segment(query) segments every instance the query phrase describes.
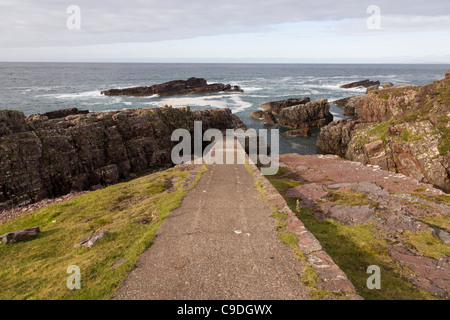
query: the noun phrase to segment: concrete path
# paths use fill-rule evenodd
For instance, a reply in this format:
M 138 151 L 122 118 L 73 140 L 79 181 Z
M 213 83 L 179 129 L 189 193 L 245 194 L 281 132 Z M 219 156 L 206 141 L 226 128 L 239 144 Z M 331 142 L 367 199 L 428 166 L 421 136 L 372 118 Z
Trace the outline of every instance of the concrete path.
M 272 210 L 259 197 L 259 191 L 254 188 L 255 178 L 244 165 L 210 165 L 194 189 L 190 190 L 179 208 L 170 213 L 159 230 L 151 247 L 141 255 L 136 268 L 127 278 L 112 299 L 291 299 L 309 299 L 308 290 L 299 282 L 299 274 L 303 269 L 302 263 L 295 259 L 292 249 L 284 245 L 278 238 Z

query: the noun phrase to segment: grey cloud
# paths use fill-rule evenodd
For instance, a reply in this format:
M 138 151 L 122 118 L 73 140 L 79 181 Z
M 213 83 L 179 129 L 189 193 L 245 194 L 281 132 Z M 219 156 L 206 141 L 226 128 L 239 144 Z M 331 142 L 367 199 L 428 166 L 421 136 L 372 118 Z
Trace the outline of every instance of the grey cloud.
M 267 0 L 228 0 L 216 1 L 194 0 L 154 0 L 150 1 L 132 0 L 93 1 L 89 0 L 52 1 L 48 0 L 37 1 L 29 0 L 0 0 L 0 47 L 57 46 L 70 46 L 122 42 L 148 42 L 196 37 L 200 36 L 230 33 L 252 32 L 266 25 L 299 21 L 337 20 L 349 18 L 363 18 L 368 16 L 366 8 L 374 2 L 380 6 L 383 15 L 422 16 L 435 16 L 450 15 L 450 1 L 446 0 L 425 1 L 421 0 L 397 1 L 388 0 L 372 1 L 359 1 L 279 0 L 275 1 Z M 81 8 L 81 30 L 74 31 L 66 29 L 66 8 L 74 3 Z

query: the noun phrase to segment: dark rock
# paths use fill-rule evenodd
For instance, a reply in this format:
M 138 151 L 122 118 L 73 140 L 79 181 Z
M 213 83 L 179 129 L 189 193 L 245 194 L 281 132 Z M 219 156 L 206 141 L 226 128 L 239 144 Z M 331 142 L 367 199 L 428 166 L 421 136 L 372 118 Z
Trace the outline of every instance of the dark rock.
M 310 128 L 299 128 L 301 129 L 292 130 L 284 132 L 284 135 L 287 136 L 297 136 L 304 137 L 311 136 L 312 132 Z
M 43 114 L 44 117 L 45 115 L 49 119 L 63 118 L 70 115 L 85 114 L 89 113 L 89 111 L 87 110 L 79 110 L 76 108 L 71 108 L 69 109 L 64 109 L 48 112 Z
M 7 244 L 34 239 L 40 231 L 40 227 L 32 227 L 34 228 L 30 228 L 13 231 L 0 236 L 0 241 L 1 241 L 5 244 Z
M 112 89 L 101 91 L 101 94 L 109 96 L 148 96 L 156 94 L 162 96 L 196 94 L 201 94 L 221 92 L 244 92 L 239 86 L 232 86 L 228 84 L 223 84 L 219 83 L 213 84 L 207 84 L 206 80 L 202 78 L 190 78 L 187 80 L 176 80 L 151 86 L 127 88 L 123 89 Z
M 277 119 L 271 111 L 265 111 L 267 112 L 263 112 L 263 117 L 264 123 L 270 125 L 274 125 L 278 123 Z
M 309 102 L 305 104 L 297 105 L 291 107 L 283 108 L 280 112 L 278 116 L 278 120 L 281 125 L 288 127 L 297 129 L 302 128 L 319 128 L 325 126 L 333 120 L 333 115 L 329 111 L 330 107 L 326 99 L 322 99 Z
M 271 111 L 274 115 L 278 115 L 282 109 L 297 105 L 305 104 L 311 101 L 309 97 L 302 97 L 300 98 L 292 98 L 284 100 L 265 103 L 260 105 L 261 108 L 265 110 Z
M 368 79 L 364 80 L 363 80 L 350 83 L 346 84 L 340 86 L 340 88 L 347 88 L 364 87 L 368 88 L 368 87 L 376 85 L 380 85 L 380 82 L 378 81 L 371 81 Z
M 106 231 L 105 232 L 101 232 L 96 234 L 87 236 L 85 237 L 73 246 L 73 248 L 78 248 L 83 247 L 90 248 L 96 244 L 99 240 L 110 235 L 110 232 Z
M 249 113 L 249 117 L 253 118 L 254 119 L 261 119 L 263 115 L 263 111 L 262 110 L 258 110 L 254 112 L 253 111 L 250 115 Z
M 179 108 L 163 107 L 147 109 L 134 109 L 110 112 L 72 115 L 68 117 L 51 119 L 42 115 L 34 115 L 25 118 L 22 112 L 8 111 L 0 111 L 0 127 L 4 134 L 0 136 L 0 208 L 26 205 L 47 198 L 57 197 L 75 191 L 94 189 L 116 183 L 127 178 L 132 174 L 165 167 L 171 164 L 170 156 L 172 148 L 179 142 L 170 141 L 174 129 L 183 128 L 193 133 L 194 121 L 202 121 L 204 131 L 210 128 L 215 128 L 223 131 L 227 129 L 246 128 L 241 120 L 228 109 L 200 110 L 192 111 L 188 108 Z

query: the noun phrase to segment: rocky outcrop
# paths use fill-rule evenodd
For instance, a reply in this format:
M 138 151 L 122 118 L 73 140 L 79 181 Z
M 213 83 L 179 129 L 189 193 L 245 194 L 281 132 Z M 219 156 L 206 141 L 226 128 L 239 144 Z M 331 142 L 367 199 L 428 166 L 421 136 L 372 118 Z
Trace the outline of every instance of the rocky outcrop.
M 385 267 L 394 273 L 394 265 L 402 267 L 406 280 L 416 287 L 427 291 L 433 295 L 445 299 L 450 297 L 450 247 L 445 243 L 448 232 L 448 221 L 444 219 L 450 214 L 450 201 L 444 192 L 432 186 L 403 175 L 383 170 L 378 167 L 344 160 L 335 155 L 315 155 L 303 156 L 295 154 L 280 155 L 280 167 L 284 168 L 281 178 L 285 184 L 299 185 L 285 190 L 284 196 L 288 199 L 297 199 L 296 206 L 297 211 L 308 217 L 309 227 L 318 224 L 318 220 L 333 221 L 345 225 L 342 229 L 334 223 L 323 223 L 321 227 L 310 229 L 318 239 L 324 245 L 333 233 L 341 243 L 334 246 L 332 257 L 347 274 L 346 263 L 350 251 L 352 262 L 362 270 L 366 270 L 368 260 L 386 263 Z M 360 234 L 361 225 L 373 235 L 373 242 Z M 366 247 L 367 242 L 371 242 L 369 250 L 361 249 L 361 257 L 353 248 Z M 341 266 L 338 261 L 345 262 Z M 341 233 L 337 230 L 347 230 Z M 312 215 L 316 220 L 311 221 Z M 444 237 L 437 237 L 442 233 Z M 353 236 L 346 237 L 354 232 Z
M 328 153 L 333 153 L 350 160 L 357 161 L 367 164 L 377 165 L 386 170 L 397 172 L 434 185 L 446 191 L 450 191 L 450 93 L 450 79 L 446 78 L 428 85 L 418 87 L 408 86 L 396 86 L 385 89 L 373 91 L 366 95 L 351 98 L 342 103 L 352 103 L 357 120 L 349 120 L 332 123 L 322 129 L 318 139 L 318 147 Z
M 306 137 L 311 135 L 312 133 L 311 129 L 307 127 L 299 129 L 291 130 L 284 132 L 284 135 L 287 136 L 295 136 Z
M 351 88 L 360 87 L 364 87 L 368 88 L 368 87 L 376 85 L 380 85 L 380 82 L 378 81 L 370 81 L 369 79 L 365 79 L 365 80 L 358 81 L 346 84 L 340 86 L 340 88 Z
M 34 228 L 30 228 L 13 231 L 0 236 L 0 242 L 2 242 L 5 244 L 15 243 L 18 242 L 25 241 L 33 239 L 37 236 L 40 231 L 40 227 L 32 227 Z
M 171 150 L 178 142 L 171 142 L 172 131 L 181 127 L 193 133 L 194 121 L 203 121 L 203 130 L 214 128 L 221 130 L 246 127 L 229 109 L 200 110 L 192 111 L 188 108 L 172 108 L 167 106 L 162 108 L 140 109 L 72 115 L 62 118 L 51 119 L 43 115 L 32 115 L 25 118 L 24 114 L 18 111 L 0 110 L 0 209 L 15 206 L 19 206 L 66 194 L 72 191 L 87 190 L 116 183 L 139 173 L 171 165 Z
M 87 110 L 79 110 L 76 108 L 70 108 L 68 109 L 64 109 L 48 112 L 44 113 L 43 116 L 45 116 L 49 119 L 63 118 L 70 115 L 85 114 L 89 113 L 89 111 Z
M 305 104 L 311 101 L 309 97 L 302 97 L 300 98 L 292 98 L 279 101 L 275 101 L 266 103 L 260 105 L 261 108 L 265 110 L 270 111 L 274 114 L 277 115 L 285 108 L 291 107 L 292 106 Z
M 176 80 L 160 84 L 149 86 L 120 89 L 112 89 L 101 91 L 101 94 L 109 96 L 148 96 L 155 95 L 166 96 L 177 95 L 198 94 L 202 94 L 222 92 L 244 92 L 239 86 L 232 86 L 229 84 L 214 83 L 216 84 L 207 84 L 206 80 L 202 78 L 190 78 L 187 80 Z
M 356 108 L 359 104 L 360 106 L 360 101 L 361 99 L 365 99 L 365 95 L 359 95 L 357 96 L 349 97 L 337 100 L 330 102 L 333 104 L 335 104 L 344 108 L 344 115 L 349 116 L 353 117 L 357 116 L 356 112 Z
M 301 128 L 319 128 L 329 123 L 333 120 L 333 116 L 329 111 L 330 106 L 326 99 L 321 99 L 323 100 L 318 100 L 309 102 L 305 104 L 297 105 L 285 108 L 280 111 L 278 117 L 278 121 L 281 125 L 292 128 L 296 129 Z

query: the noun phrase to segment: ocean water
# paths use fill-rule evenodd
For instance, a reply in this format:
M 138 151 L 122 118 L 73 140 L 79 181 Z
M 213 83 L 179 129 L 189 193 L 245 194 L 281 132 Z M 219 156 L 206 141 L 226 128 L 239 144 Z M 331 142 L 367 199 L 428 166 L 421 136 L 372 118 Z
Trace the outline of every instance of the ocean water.
M 13 109 L 22 111 L 27 115 L 72 107 L 97 112 L 137 108 L 159 107 L 165 105 L 176 107 L 189 106 L 193 109 L 218 108 L 228 107 L 250 128 L 258 129 L 275 127 L 264 125 L 262 121 L 249 118 L 248 114 L 259 109 L 259 105 L 266 102 L 306 96 L 312 99 L 324 99 L 333 100 L 363 93 L 366 89 L 339 89 L 340 84 L 366 79 L 376 80 L 398 84 L 423 85 L 444 77 L 445 71 L 450 70 L 450 65 L 431 65 L 319 64 L 163 64 L 141 63 L 0 63 L 0 109 Z M 156 96 L 144 97 L 109 97 L 101 95 L 100 91 L 112 88 L 121 88 L 152 85 L 173 80 L 185 80 L 191 77 L 203 77 L 210 83 L 222 83 L 241 86 L 245 93 L 219 93 L 215 94 L 163 97 Z M 289 153 L 310 154 L 321 153 L 315 145 L 319 130 L 314 130 L 312 137 L 285 137 L 280 133 L 280 153 Z M 344 117 L 342 107 L 331 105 L 331 112 L 336 120 Z M 275 126 L 282 133 L 286 128 Z

